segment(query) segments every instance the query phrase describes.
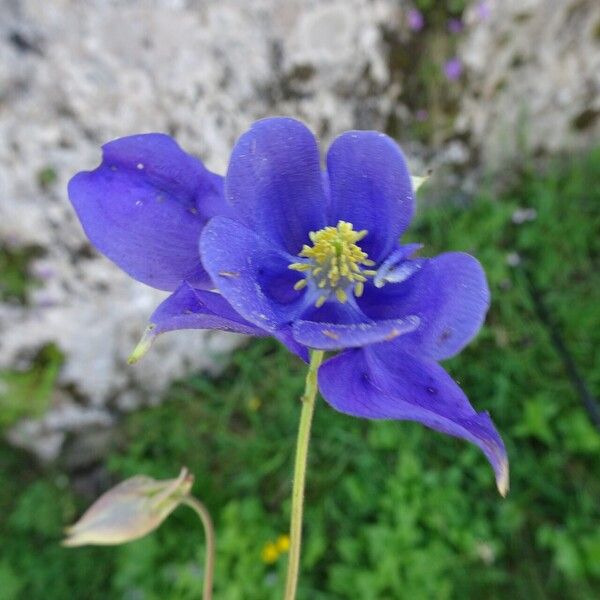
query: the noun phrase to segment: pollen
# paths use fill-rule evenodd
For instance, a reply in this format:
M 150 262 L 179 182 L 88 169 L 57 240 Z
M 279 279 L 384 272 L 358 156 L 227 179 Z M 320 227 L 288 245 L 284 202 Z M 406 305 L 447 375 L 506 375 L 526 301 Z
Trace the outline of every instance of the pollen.
M 294 285 L 294 289 L 302 290 L 311 280 L 319 293 L 315 303 L 317 307 L 322 306 L 331 296 L 343 303 L 347 302 L 350 293 L 360 298 L 364 290 L 364 284 L 368 277 L 375 275 L 376 271 L 365 267 L 371 267 L 376 265 L 361 248 L 358 243 L 368 234 L 367 230 L 354 231 L 352 224 L 344 221 L 339 221 L 336 227 L 328 226 L 316 232 L 310 232 L 309 237 L 313 246 L 305 245 L 298 256 L 304 260 L 290 264 L 289 268 L 305 274 L 305 279 L 301 279 Z

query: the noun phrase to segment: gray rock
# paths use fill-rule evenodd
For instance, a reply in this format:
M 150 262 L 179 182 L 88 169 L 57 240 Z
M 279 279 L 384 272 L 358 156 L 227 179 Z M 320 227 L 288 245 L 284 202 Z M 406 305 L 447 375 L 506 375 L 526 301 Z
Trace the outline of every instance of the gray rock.
M 165 131 L 174 135 L 185 149 L 200 156 L 211 169 L 223 173 L 234 139 L 255 119 L 274 113 L 297 115 L 327 138 L 355 125 L 365 95 L 385 90 L 387 70 L 379 26 L 398 15 L 393 2 L 358 0 L 278 2 L 274 0 L 181 2 L 169 1 L 0 1 L 0 191 L 0 239 L 13 245 L 42 247 L 45 255 L 30 267 L 40 286 L 30 293 L 28 306 L 0 305 L 0 367 L 22 366 L 44 344 L 54 342 L 67 357 L 58 382 L 63 390 L 71 390 L 70 404 L 56 398 L 45 418 L 18 423 L 8 435 L 12 442 L 30 449 L 48 461 L 57 458 L 66 435 L 108 426 L 116 414 L 157 402 L 169 382 L 192 371 L 219 372 L 228 354 L 243 340 L 237 335 L 185 332 L 163 336 L 139 365 L 128 367 L 125 361 L 144 329 L 148 316 L 165 294 L 132 281 L 106 259 L 91 251 L 65 195 L 67 179 L 79 170 L 92 168 L 99 162 L 101 143 L 120 136 L 143 131 Z M 370 127 L 382 128 L 385 111 L 386 95 L 372 105 Z M 366 69 L 379 88 L 352 96 Z M 37 174 L 50 167 L 56 174 L 56 182 L 41 188 Z
M 474 151 L 478 154 L 481 163 L 494 170 L 534 157 L 584 149 L 600 140 L 600 3 L 596 0 L 489 0 L 490 16 L 482 21 L 478 16 L 475 5 L 469 13 L 470 28 L 460 51 L 468 71 L 468 85 L 462 100 L 458 128 L 470 134 Z

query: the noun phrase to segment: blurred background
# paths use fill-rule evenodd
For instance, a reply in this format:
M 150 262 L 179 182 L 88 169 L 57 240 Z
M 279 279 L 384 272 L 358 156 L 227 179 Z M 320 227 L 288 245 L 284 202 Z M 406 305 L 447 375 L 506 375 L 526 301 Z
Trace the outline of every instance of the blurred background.
M 0 599 L 198 599 L 202 585 L 203 535 L 192 514 L 181 509 L 152 536 L 119 548 L 62 549 L 62 532 L 103 490 L 134 473 L 173 478 L 184 464 L 196 475 L 195 493 L 209 506 L 217 525 L 218 549 L 215 598 L 229 600 L 280 598 L 286 555 L 265 551 L 288 527 L 292 461 L 304 367 L 271 341 L 252 341 L 226 334 L 191 332 L 164 335 L 139 365 L 124 363 L 162 294 L 130 279 L 90 247 L 66 198 L 66 182 L 76 172 L 97 165 L 102 142 L 131 133 L 164 130 L 216 172 L 224 173 L 232 143 L 257 118 L 281 113 L 303 119 L 327 146 L 333 137 L 350 128 L 382 130 L 400 142 L 415 174 L 433 173 L 419 195 L 417 219 L 408 237 L 426 243 L 426 254 L 455 249 L 475 253 L 488 272 L 493 300 L 485 328 L 465 352 L 445 364 L 479 410 L 489 410 L 506 442 L 511 462 L 511 493 L 504 501 L 496 493 L 490 468 L 477 449 L 410 423 L 361 423 L 318 404 L 311 451 L 300 599 L 594 599 L 600 597 L 600 118 L 600 4 L 595 0 L 289 0 L 0 0 L 0 540 Z

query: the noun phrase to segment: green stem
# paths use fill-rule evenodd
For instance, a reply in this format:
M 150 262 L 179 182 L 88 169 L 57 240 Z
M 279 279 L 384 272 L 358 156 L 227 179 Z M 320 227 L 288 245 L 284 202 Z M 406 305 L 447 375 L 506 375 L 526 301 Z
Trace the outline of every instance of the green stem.
M 210 514 L 208 510 L 202 502 L 191 496 L 187 496 L 182 499 L 182 503 L 193 509 L 201 519 L 204 529 L 206 544 L 206 551 L 204 575 L 203 590 L 202 600 L 212 600 L 212 594 L 216 544 L 214 528 Z
M 324 351 L 313 350 L 306 379 L 304 394 L 302 398 L 302 409 L 297 439 L 292 498 L 292 509 L 290 529 L 290 544 L 286 585 L 285 592 L 285 600 L 295 600 L 296 594 L 299 570 L 303 514 L 304 495 L 307 459 L 311 427 L 318 387 L 317 382 L 317 373 L 323 359 Z

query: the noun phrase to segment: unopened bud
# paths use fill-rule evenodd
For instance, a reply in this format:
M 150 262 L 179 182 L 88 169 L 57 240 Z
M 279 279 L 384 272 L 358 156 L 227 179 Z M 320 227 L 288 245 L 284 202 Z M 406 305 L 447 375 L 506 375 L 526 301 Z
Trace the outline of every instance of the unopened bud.
M 184 467 L 177 479 L 157 480 L 146 476 L 138 475 L 124 481 L 101 496 L 74 525 L 66 529 L 67 537 L 62 544 L 70 547 L 86 545 L 115 545 L 131 541 L 142 537 L 156 529 L 190 492 L 193 482 L 193 477 Z

